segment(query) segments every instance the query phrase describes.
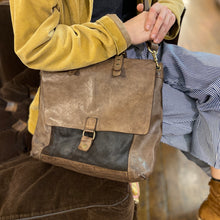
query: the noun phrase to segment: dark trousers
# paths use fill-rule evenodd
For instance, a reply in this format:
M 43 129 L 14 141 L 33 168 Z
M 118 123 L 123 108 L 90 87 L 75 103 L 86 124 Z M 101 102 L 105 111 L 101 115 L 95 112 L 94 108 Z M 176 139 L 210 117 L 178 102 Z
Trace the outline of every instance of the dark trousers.
M 24 154 L 0 165 L 0 220 L 15 219 L 29 219 L 36 216 L 36 219 L 53 220 L 104 220 L 114 220 L 118 219 L 123 220 L 133 220 L 134 204 L 132 194 L 128 183 L 123 183 L 102 179 L 92 177 L 80 174 L 44 163 L 34 159 Z

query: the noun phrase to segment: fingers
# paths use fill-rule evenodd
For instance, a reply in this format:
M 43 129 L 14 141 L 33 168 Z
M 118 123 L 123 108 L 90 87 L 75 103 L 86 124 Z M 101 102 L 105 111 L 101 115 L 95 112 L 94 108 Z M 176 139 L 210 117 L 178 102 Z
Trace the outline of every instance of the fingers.
M 164 8 L 161 10 L 160 11 L 156 19 L 156 22 L 152 30 L 152 34 L 151 35 L 152 39 L 156 39 L 155 38 L 158 34 L 160 29 L 162 26 L 163 24 L 164 26 L 164 22 L 166 18 L 167 13 L 165 8 Z
M 160 43 L 168 32 L 169 30 L 175 22 L 176 18 L 174 14 L 164 5 L 159 3 L 156 3 L 151 7 L 149 12 L 143 11 L 144 9 L 144 5 L 142 4 L 138 4 L 137 6 L 137 10 L 142 13 L 129 20 L 124 23 L 126 29 L 130 37 L 132 44 L 137 44 L 142 43 L 149 40 L 153 40 L 155 44 L 156 43 Z
M 170 15 L 172 16 L 166 16 L 166 17 L 163 23 L 160 27 L 159 31 L 158 31 L 157 35 L 156 35 L 153 37 L 151 36 L 155 44 L 156 43 L 160 43 L 164 38 L 168 32 L 175 22 L 176 18 L 175 19 L 175 15 Z
M 154 6 L 152 6 L 149 11 L 146 22 L 145 26 L 146 30 L 151 31 L 154 26 L 155 25 L 158 14 L 157 9 L 156 11 L 156 7 L 154 8 L 152 7 Z
M 149 12 L 147 18 L 146 22 L 145 27 L 147 31 L 151 31 L 151 38 L 154 42 L 155 43 L 159 43 L 162 41 L 169 30 L 175 22 L 176 18 L 174 14 L 165 6 L 159 3 L 156 3 L 151 7 Z

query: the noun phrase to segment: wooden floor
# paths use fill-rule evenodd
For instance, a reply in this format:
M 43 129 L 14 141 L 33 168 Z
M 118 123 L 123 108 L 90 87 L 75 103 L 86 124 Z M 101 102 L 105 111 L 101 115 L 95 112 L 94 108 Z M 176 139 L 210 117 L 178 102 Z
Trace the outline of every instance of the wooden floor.
M 192 220 L 196 219 L 197 211 L 200 205 L 207 195 L 209 190 L 208 185 L 209 177 L 198 167 L 193 163 L 186 159 L 184 155 L 179 151 L 171 147 L 164 145 L 162 145 L 158 152 L 157 160 L 155 169 L 149 181 L 141 182 L 141 194 L 140 203 L 138 206 L 138 220 Z M 220 55 L 220 9 L 217 8 L 215 4 L 215 0 L 184 0 L 186 8 L 186 13 L 183 21 L 179 43 L 179 45 L 184 47 L 193 51 L 201 51 L 213 53 Z

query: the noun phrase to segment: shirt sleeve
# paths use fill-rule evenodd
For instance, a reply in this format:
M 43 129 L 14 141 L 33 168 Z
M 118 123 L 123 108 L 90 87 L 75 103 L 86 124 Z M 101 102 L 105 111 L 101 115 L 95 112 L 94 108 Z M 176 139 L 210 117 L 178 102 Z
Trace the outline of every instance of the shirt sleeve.
M 65 25 L 62 21 L 63 17 L 62 5 L 60 0 L 10 0 L 11 15 L 12 19 L 14 34 L 15 52 L 24 64 L 30 68 L 51 71 L 61 71 L 79 68 L 103 61 L 126 50 L 130 44 L 130 40 L 122 22 L 116 15 L 108 15 L 103 17 L 94 23 L 89 22 L 79 23 L 74 23 L 71 25 L 67 25 L 65 20 Z M 80 6 L 77 7 L 73 13 L 78 13 Z M 72 1 L 79 5 L 81 1 Z M 79 15 L 82 16 L 83 12 Z

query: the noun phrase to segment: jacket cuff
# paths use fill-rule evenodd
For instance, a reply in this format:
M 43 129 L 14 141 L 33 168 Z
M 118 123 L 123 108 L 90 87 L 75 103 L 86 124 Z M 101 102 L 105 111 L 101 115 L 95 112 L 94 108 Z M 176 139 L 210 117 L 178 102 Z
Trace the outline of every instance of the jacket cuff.
M 118 17 L 117 15 L 113 14 L 108 14 L 97 21 L 97 23 L 101 24 L 108 32 L 112 37 L 115 43 L 117 51 L 117 54 L 119 54 L 125 51 L 131 44 L 131 40 L 127 32 L 123 23 Z

